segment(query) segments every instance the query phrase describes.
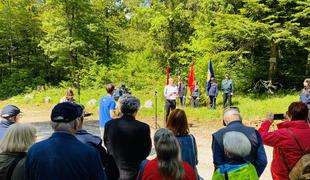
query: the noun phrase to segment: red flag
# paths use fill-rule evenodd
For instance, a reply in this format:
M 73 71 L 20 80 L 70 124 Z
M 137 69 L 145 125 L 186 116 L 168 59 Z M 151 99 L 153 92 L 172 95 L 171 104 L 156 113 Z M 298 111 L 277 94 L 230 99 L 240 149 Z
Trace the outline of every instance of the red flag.
M 166 68 L 166 85 L 168 85 L 170 76 L 170 68 L 168 65 Z
M 188 85 L 190 89 L 190 91 L 192 91 L 194 87 L 194 64 L 191 64 L 189 76 L 188 83 Z

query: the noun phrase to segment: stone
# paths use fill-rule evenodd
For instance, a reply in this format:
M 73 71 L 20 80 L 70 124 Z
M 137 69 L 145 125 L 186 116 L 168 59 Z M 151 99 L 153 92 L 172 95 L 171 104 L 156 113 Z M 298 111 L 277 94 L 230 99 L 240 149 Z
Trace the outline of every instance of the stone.
M 48 96 L 47 95 L 44 99 L 45 104 L 46 103 L 50 103 L 52 100 L 52 98 Z
M 151 100 L 147 100 L 146 102 L 145 100 L 144 107 L 148 109 L 152 108 L 153 102 Z
M 95 99 L 91 99 L 91 100 L 87 102 L 87 106 L 94 106 L 96 104 L 97 100 Z
M 34 95 L 32 94 L 28 94 L 26 95 L 25 95 L 24 99 L 33 99 L 34 97 Z

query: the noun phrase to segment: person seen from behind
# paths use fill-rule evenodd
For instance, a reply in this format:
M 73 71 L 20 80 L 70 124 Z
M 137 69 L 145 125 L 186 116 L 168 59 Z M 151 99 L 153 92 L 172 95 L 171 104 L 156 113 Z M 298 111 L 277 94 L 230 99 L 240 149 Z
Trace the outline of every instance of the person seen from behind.
M 114 163 L 109 162 L 109 158 L 107 154 L 106 150 L 102 145 L 102 140 L 101 138 L 90 133 L 83 128 L 84 120 L 85 109 L 83 105 L 79 104 L 75 104 L 83 113 L 83 114 L 80 119 L 80 122 L 77 128 L 76 134 L 75 135 L 77 139 L 83 143 L 91 146 L 95 148 L 98 152 L 100 156 L 101 161 L 105 169 L 105 172 L 107 176 L 107 178 L 113 180 L 113 179 L 117 179 L 119 175 L 117 168 Z
M 20 180 L 25 179 L 25 164 L 27 152 L 30 146 L 35 142 L 36 138 L 36 129 L 32 125 L 16 123 L 10 126 L 6 132 L 3 138 L 0 142 L 0 180 Z
M 54 131 L 52 135 L 47 139 L 39 142 L 35 144 L 29 149 L 26 161 L 26 180 L 80 180 L 107 180 L 98 151 L 94 148 L 79 141 L 75 136 L 78 127 L 83 113 L 81 109 L 76 104 L 69 102 L 64 102 L 56 105 L 51 112 L 51 125 Z
M 248 161 L 255 166 L 258 176 L 260 177 L 264 170 L 267 164 L 267 159 L 263 143 L 260 135 L 256 129 L 252 127 L 245 126 L 242 122 L 242 118 L 238 108 L 236 107 L 230 107 L 224 111 L 223 123 L 225 127 L 219 130 L 212 135 L 212 140 L 213 162 L 215 168 L 223 164 L 229 163 L 232 160 L 230 156 L 227 156 L 224 149 L 223 140 L 225 133 L 232 131 L 236 131 L 242 133 L 248 137 L 250 141 L 251 145 L 251 152 L 244 159 Z
M 118 178 L 121 180 L 132 180 L 136 178 L 139 168 L 140 163 L 148 156 L 151 150 L 151 145 L 150 128 L 147 124 L 140 121 L 136 119 L 137 114 L 140 107 L 140 100 L 134 96 L 127 94 L 123 94 L 118 101 L 121 112 L 120 118 L 107 122 L 105 126 L 104 139 L 104 143 L 107 148 L 108 154 L 113 157 L 118 168 L 120 177 Z
M 115 88 L 113 84 L 110 83 L 106 85 L 106 92 L 107 92 L 106 96 L 105 96 L 100 99 L 99 108 L 99 119 L 100 133 L 100 137 L 103 138 L 104 133 L 104 129 L 105 125 L 108 121 L 112 119 L 116 119 L 118 116 L 116 110 L 116 103 L 113 97 L 112 98 Z
M 13 105 L 8 105 L 4 107 L 3 107 L 1 111 L 1 115 L 0 130 L 0 140 L 4 135 L 10 125 L 14 124 L 19 122 L 21 118 L 21 110 L 17 107 Z
M 307 105 L 302 102 L 292 102 L 288 108 L 288 111 L 285 119 L 280 123 L 277 126 L 278 129 L 274 131 L 269 131 L 270 126 L 274 123 L 274 113 L 268 113 L 267 120 L 263 122 L 258 130 L 263 140 L 264 144 L 273 147 L 273 159 L 271 165 L 271 172 L 273 180 L 289 180 L 289 174 L 291 170 L 302 156 L 306 153 L 310 151 L 310 130 L 308 120 L 308 109 Z
M 146 160 L 141 163 L 139 172 L 137 180 L 157 180 L 161 179 L 186 180 L 196 180 L 197 176 L 191 166 L 187 163 L 181 160 L 180 153 L 180 147 L 178 141 L 172 131 L 166 128 L 161 128 L 155 132 L 154 139 L 154 143 L 157 156 L 156 158 L 150 161 Z
M 187 117 L 184 110 L 179 109 L 174 109 L 170 114 L 168 118 L 167 127 L 169 129 L 173 132 L 177 139 L 180 145 L 181 152 L 181 156 L 182 160 L 188 163 L 195 171 L 198 177 L 198 175 L 196 166 L 198 163 L 197 147 L 195 137 L 189 132 L 189 128 L 188 124 Z
M 250 141 L 243 133 L 235 131 L 229 131 L 224 134 L 223 141 L 223 145 L 225 154 L 230 158 L 229 162 L 222 165 L 217 166 L 212 178 L 212 180 L 258 180 L 258 176 L 255 168 L 249 161 L 245 160 L 245 157 L 249 155 L 251 151 L 251 145 Z

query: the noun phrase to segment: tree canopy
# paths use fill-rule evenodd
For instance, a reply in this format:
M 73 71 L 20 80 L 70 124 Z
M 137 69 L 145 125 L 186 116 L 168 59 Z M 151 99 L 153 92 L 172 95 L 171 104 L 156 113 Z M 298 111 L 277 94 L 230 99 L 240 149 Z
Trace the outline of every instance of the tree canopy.
M 175 77 L 179 66 L 183 78 L 187 78 L 190 64 L 195 63 L 195 78 L 203 84 L 206 82 L 208 61 L 212 58 L 216 78 L 220 80 L 227 71 L 236 81 L 237 88 L 241 91 L 246 91 L 259 79 L 269 79 L 275 82 L 281 82 L 287 90 L 299 87 L 303 79 L 310 75 L 310 0 L 148 0 L 9 0 L 2 0 L 0 4 L 0 87 L 0 97 L 5 98 L 33 88 L 39 85 L 66 86 L 99 87 L 108 82 L 125 83 L 134 88 L 144 88 L 164 83 L 165 69 L 169 65 Z

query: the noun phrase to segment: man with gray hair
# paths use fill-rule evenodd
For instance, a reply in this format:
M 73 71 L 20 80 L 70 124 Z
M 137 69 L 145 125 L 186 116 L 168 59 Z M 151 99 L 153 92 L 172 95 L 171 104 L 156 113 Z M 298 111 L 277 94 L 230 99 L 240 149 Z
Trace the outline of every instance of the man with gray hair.
M 105 126 L 104 139 L 104 143 L 107 148 L 108 154 L 113 157 L 118 168 L 121 180 L 127 180 L 136 179 L 139 168 L 140 163 L 149 155 L 151 148 L 150 127 L 146 124 L 135 119 L 135 118 L 140 107 L 140 101 L 136 97 L 126 94 L 121 96 L 118 103 L 121 111 L 121 117 L 112 121 L 108 121 Z
M 258 180 L 258 175 L 255 168 L 249 161 L 245 160 L 245 159 L 251 152 L 251 143 L 250 141 L 243 133 L 235 131 L 229 131 L 224 134 L 223 140 L 223 144 L 225 153 L 230 159 L 231 160 L 227 163 L 223 164 L 216 167 L 217 168 L 213 175 L 212 179 L 229 179 L 241 179 L 245 179 Z
M 56 105 L 53 109 L 51 115 L 51 125 L 54 130 L 54 132 L 51 137 L 47 139 L 35 144 L 29 149 L 26 162 L 26 180 L 67 180 L 71 179 L 80 180 L 103 180 L 107 179 L 98 153 L 96 149 L 79 141 L 74 135 L 76 133 L 79 121 L 82 115 L 82 108 L 75 104 L 68 102 L 64 102 Z
M 264 147 L 260 136 L 258 132 L 255 128 L 243 125 L 241 115 L 238 108 L 234 107 L 230 107 L 224 111 L 224 116 L 223 123 L 226 127 L 219 130 L 212 135 L 213 138 L 212 141 L 213 161 L 215 168 L 219 166 L 227 163 L 231 161 L 231 157 L 227 156 L 224 150 L 223 139 L 225 133 L 232 131 L 236 131 L 242 133 L 247 137 L 248 137 L 251 144 L 251 152 L 245 158 L 245 160 L 249 161 L 255 166 L 258 176 L 262 174 L 267 164 L 267 159 Z

